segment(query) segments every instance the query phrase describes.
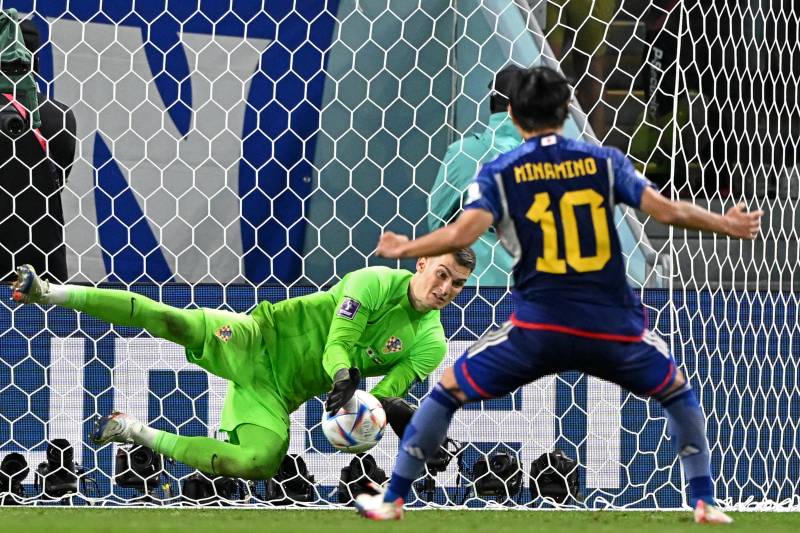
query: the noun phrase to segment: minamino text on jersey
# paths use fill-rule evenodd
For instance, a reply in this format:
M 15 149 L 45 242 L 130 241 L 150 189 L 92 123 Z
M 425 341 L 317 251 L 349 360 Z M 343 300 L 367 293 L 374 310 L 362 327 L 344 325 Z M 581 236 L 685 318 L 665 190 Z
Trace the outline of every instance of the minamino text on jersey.
M 582 159 L 564 161 L 557 164 L 547 162 L 543 163 L 526 163 L 514 167 L 514 175 L 517 183 L 539 180 L 562 179 L 567 179 L 596 174 L 597 170 L 596 160 L 590 156 Z

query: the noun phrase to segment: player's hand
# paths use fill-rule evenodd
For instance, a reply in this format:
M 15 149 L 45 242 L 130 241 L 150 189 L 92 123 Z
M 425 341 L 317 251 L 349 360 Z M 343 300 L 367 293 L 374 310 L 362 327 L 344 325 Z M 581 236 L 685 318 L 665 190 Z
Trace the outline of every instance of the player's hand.
M 343 407 L 353 396 L 358 387 L 360 380 L 360 371 L 356 368 L 343 369 L 337 371 L 334 377 L 332 388 L 327 399 L 325 408 L 328 413 L 333 414 Z
M 760 220 L 764 211 L 760 210 L 749 212 L 745 211 L 745 203 L 739 203 L 728 210 L 724 216 L 727 222 L 728 236 L 751 240 L 758 236 L 760 229 Z
M 389 258 L 399 258 L 401 254 L 401 246 L 410 240 L 406 235 L 400 235 L 390 231 L 387 231 L 381 235 L 376 251 L 375 250 L 377 256 Z

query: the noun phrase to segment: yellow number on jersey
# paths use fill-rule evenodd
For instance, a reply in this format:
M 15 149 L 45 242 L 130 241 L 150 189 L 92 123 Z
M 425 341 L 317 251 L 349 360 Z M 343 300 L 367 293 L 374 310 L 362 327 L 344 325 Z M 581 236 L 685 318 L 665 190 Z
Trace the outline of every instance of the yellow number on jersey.
M 536 269 L 541 272 L 556 274 L 562 274 L 566 273 L 566 262 L 562 259 L 558 259 L 558 238 L 554 214 L 549 210 L 550 204 L 550 197 L 548 192 L 542 192 L 535 195 L 533 203 L 527 213 L 527 218 L 540 225 L 543 237 L 543 256 L 537 259 Z
M 592 272 L 600 270 L 607 264 L 611 257 L 610 240 L 606 211 L 602 205 L 603 196 L 591 189 L 565 192 L 559 203 L 562 231 L 564 236 L 566 261 L 558 258 L 558 235 L 554 213 L 549 210 L 551 202 L 549 193 L 545 192 L 536 194 L 533 202 L 526 215 L 531 221 L 540 225 L 543 237 L 543 256 L 537 259 L 536 269 L 541 272 L 556 274 L 565 274 L 567 264 L 578 272 Z M 596 244 L 596 253 L 592 256 L 581 256 L 579 233 L 575 213 L 575 206 L 589 205 Z

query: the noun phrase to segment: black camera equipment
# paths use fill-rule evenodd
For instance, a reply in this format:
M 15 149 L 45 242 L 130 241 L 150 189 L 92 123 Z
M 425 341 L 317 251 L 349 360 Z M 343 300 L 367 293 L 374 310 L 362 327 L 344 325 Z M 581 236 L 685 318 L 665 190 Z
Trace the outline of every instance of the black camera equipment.
M 474 489 L 478 496 L 495 496 L 503 499 L 514 498 L 519 494 L 522 484 L 522 470 L 516 457 L 508 453 L 503 452 L 494 454 L 486 458 L 480 458 L 472 467 L 472 479 L 474 483 Z
M 11 103 L 6 103 L 3 97 L 4 106 L 0 110 L 0 131 L 12 139 L 19 137 L 26 130 L 27 122 Z M 17 60 L 16 61 L 4 62 L 0 63 L 0 72 L 10 77 L 17 77 L 27 75 L 31 73 L 31 64 L 28 62 Z
M 25 498 L 25 491 L 23 483 L 30 471 L 25 457 L 21 453 L 14 452 L 5 456 L 0 463 L 0 493 L 8 493 L 0 499 L 0 504 L 5 505 L 15 505 L 19 503 L 17 498 Z
M 228 501 L 244 498 L 245 494 L 244 484 L 241 480 L 224 477 L 218 477 L 213 480 L 202 473 L 198 471 L 184 479 L 181 493 L 183 497 L 183 499 L 198 505 L 226 505 Z
M 538 497 L 550 498 L 560 504 L 565 502 L 570 496 L 577 501 L 582 501 L 579 479 L 579 466 L 577 462 L 569 457 L 560 448 L 544 454 L 531 463 L 529 486 L 532 500 Z
M 296 454 L 288 454 L 283 459 L 278 471 L 274 477 L 266 482 L 266 491 L 265 500 L 273 505 L 290 505 L 294 503 L 308 503 L 316 500 L 316 492 L 314 488 L 315 477 L 310 474 L 303 458 Z
M 0 141 L 2 138 L 2 134 L 11 139 L 15 139 L 22 135 L 25 131 L 27 126 L 26 121 L 10 103 L 0 109 Z
M 428 502 L 432 501 L 435 493 L 435 476 L 439 473 L 445 471 L 454 458 L 459 458 L 464 447 L 464 443 L 448 438 L 445 441 L 440 447 L 436 455 L 426 461 L 426 474 L 422 480 L 417 482 L 415 486 L 418 493 L 424 493 L 425 497 Z
M 371 486 L 373 483 L 379 485 L 383 484 L 388 478 L 384 470 L 378 467 L 375 458 L 369 454 L 357 454 L 351 461 L 348 466 L 342 469 L 340 479 L 338 486 L 338 503 L 351 504 L 358 495 L 365 493 L 376 494 L 375 490 Z
M 464 447 L 464 443 L 448 438 L 446 438 L 444 443 L 440 447 L 437 453 L 434 457 L 428 459 L 426 463 L 427 468 L 430 473 L 435 475 L 446 470 L 453 459 L 459 457 Z
M 31 62 L 18 59 L 17 60 L 0 62 L 0 72 L 9 76 L 15 77 L 20 76 L 24 76 L 32 73 L 32 67 Z
M 118 447 L 115 459 L 115 482 L 119 487 L 130 488 L 149 494 L 159 486 L 163 469 L 163 457 L 149 448 L 139 445 L 128 447 Z
M 76 465 L 74 461 L 74 447 L 65 439 L 54 439 L 48 443 L 46 454 L 46 461 L 39 464 L 35 478 L 35 484 L 37 491 L 43 489 L 43 497 L 48 498 L 61 498 L 69 494 L 74 494 L 78 492 L 78 475 Z

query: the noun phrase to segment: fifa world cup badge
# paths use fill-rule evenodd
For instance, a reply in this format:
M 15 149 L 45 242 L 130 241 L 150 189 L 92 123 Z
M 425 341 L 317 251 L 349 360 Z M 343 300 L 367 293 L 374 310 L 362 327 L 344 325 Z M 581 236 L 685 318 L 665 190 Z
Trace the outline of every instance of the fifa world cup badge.
M 393 353 L 401 351 L 403 347 L 401 339 L 394 336 L 391 336 L 388 340 L 386 344 L 383 349 L 383 353 Z
M 342 302 L 337 312 L 337 315 L 346 319 L 353 320 L 357 313 L 359 309 L 361 304 L 356 300 L 349 297 L 345 297 Z
M 222 342 L 227 343 L 232 336 L 232 329 L 228 324 L 217 329 L 215 333 L 216 337 L 220 339 Z

